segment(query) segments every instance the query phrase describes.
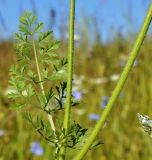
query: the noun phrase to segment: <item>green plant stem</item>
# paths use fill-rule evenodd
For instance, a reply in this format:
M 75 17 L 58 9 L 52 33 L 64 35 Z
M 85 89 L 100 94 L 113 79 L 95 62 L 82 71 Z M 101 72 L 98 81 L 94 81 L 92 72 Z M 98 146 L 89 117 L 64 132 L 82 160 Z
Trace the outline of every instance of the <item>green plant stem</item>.
M 70 120 L 71 104 L 71 100 L 72 84 L 73 68 L 73 60 L 74 44 L 74 28 L 75 12 L 75 0 L 70 0 L 70 8 L 69 25 L 69 41 L 68 46 L 69 44 L 68 49 L 68 73 L 67 86 L 67 90 L 66 105 L 65 109 L 64 122 L 63 126 L 65 130 L 65 135 L 69 134 L 68 133 L 69 126 Z M 60 155 L 60 159 L 62 160 L 62 159 L 64 160 L 65 158 L 65 153 L 66 147 L 65 149 L 66 140 L 66 138 L 64 144 L 61 148 Z
M 40 84 L 40 87 L 43 95 L 46 101 L 46 98 L 44 88 L 42 82 L 42 78 L 41 77 L 39 65 L 38 60 L 36 48 L 34 40 L 34 39 L 32 36 L 33 42 L 32 40 L 33 46 L 34 54 L 36 65 L 36 67 L 37 71 Z M 51 114 L 48 114 L 48 119 L 50 123 L 52 129 L 55 133 L 56 128 L 55 130 L 55 127 L 52 116 Z M 48 109 L 48 106 L 46 106 L 46 109 Z
M 76 157 L 75 160 L 81 160 L 85 155 L 91 146 L 95 139 L 97 135 L 103 126 L 107 118 L 111 111 L 113 106 L 125 83 L 130 71 L 137 56 L 139 52 L 141 46 L 143 42 L 149 27 L 151 22 L 152 16 L 152 2 L 149 8 L 149 9 L 145 18 L 145 20 L 141 29 L 136 40 L 129 58 L 127 63 L 116 86 L 110 99 L 106 107 L 106 108 L 102 114 L 99 121 L 97 123 L 93 131 L 88 139 L 88 140 Z

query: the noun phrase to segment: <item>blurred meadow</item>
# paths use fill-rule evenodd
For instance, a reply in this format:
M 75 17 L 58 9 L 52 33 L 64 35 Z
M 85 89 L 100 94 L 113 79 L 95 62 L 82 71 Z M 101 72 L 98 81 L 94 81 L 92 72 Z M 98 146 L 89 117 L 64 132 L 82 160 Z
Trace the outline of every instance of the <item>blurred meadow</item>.
M 124 9 L 123 18 L 124 23 L 118 23 L 116 19 L 107 29 L 105 24 L 112 19 L 108 20 L 108 17 L 104 18 L 106 12 L 106 8 L 100 16 L 100 10 L 106 6 L 111 4 L 110 0 L 96 0 L 96 5 L 102 4 L 96 13 L 95 9 L 91 13 L 84 9 L 85 3 L 81 9 L 81 14 L 78 14 L 79 10 L 78 2 L 76 9 L 75 52 L 73 86 L 73 95 L 82 102 L 72 110 L 72 119 L 78 122 L 83 126 L 91 131 L 102 113 L 126 63 L 134 41 L 139 30 L 150 1 L 139 1 L 142 12 L 142 17 L 135 15 L 136 7 L 131 0 L 126 0 L 126 8 Z M 104 127 L 97 138 L 103 143 L 89 151 L 84 159 L 87 160 L 152 160 L 152 141 L 148 134 L 143 131 L 137 119 L 137 113 L 145 114 L 151 117 L 152 113 L 151 107 L 152 105 L 152 71 L 151 67 L 152 55 L 152 47 L 151 28 L 145 40 L 139 55 L 134 64 L 134 66 L 124 87 Z M 22 110 L 17 111 L 10 108 L 11 102 L 7 97 L 9 90 L 8 82 L 9 78 L 9 69 L 11 65 L 16 62 L 14 33 L 18 30 L 16 28 L 12 29 L 6 17 L 7 7 L 9 7 L 9 0 L 5 1 L 0 0 L 0 6 L 6 8 L 0 11 L 0 39 L 0 160 L 44 160 L 51 159 L 53 152 L 53 147 L 41 138 L 39 134 L 28 123 L 21 115 Z M 67 38 L 68 18 L 68 11 L 63 1 L 57 1 L 58 7 L 52 2 L 48 3 L 50 6 L 46 22 L 47 29 L 54 30 L 54 37 L 61 41 L 60 49 L 58 50 L 59 56 L 66 56 L 68 44 Z M 30 8 L 26 8 L 26 4 L 21 1 L 14 5 L 18 7 L 18 18 L 24 10 L 30 10 L 35 13 L 38 17 L 41 13 L 40 8 L 41 2 L 32 0 L 29 3 Z M 68 149 L 68 160 L 72 159 L 79 149 Z M 94 5 L 94 1 L 89 1 L 90 5 Z M 34 105 L 32 109 L 33 115 L 35 112 Z M 111 8 L 114 14 L 116 8 Z M 43 21 L 44 14 L 39 20 Z M 69 1 L 64 1 L 67 5 Z

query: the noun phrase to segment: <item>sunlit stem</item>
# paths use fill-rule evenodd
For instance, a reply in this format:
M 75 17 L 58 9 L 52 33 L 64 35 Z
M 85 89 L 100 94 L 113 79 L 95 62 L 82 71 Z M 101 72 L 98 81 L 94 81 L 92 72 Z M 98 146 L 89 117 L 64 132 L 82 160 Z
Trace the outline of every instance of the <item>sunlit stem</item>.
M 74 28 L 75 12 L 75 0 L 70 0 L 70 8 L 69 25 L 69 39 L 68 46 L 69 44 L 68 49 L 68 71 L 67 86 L 67 90 L 66 105 L 65 109 L 64 122 L 63 127 L 65 130 L 65 135 L 69 134 L 68 133 L 70 122 L 71 105 L 71 100 L 72 84 L 73 68 L 73 60 L 74 44 Z M 60 154 L 60 160 L 65 160 L 66 144 L 66 140 L 67 142 L 66 138 L 64 142 L 63 141 L 63 146 L 61 147 Z
M 44 89 L 42 80 L 41 76 L 40 71 L 38 60 L 36 48 L 34 38 L 32 39 L 33 47 L 34 55 L 35 59 L 37 72 L 39 81 L 40 83 L 39 82 L 41 90 L 41 91 L 45 99 L 45 101 L 47 101 Z M 52 115 L 48 113 L 47 116 L 48 114 L 48 119 L 50 123 L 52 129 L 55 133 L 56 128 L 55 130 L 55 126 L 53 120 Z M 47 104 L 46 109 L 48 109 L 48 105 Z

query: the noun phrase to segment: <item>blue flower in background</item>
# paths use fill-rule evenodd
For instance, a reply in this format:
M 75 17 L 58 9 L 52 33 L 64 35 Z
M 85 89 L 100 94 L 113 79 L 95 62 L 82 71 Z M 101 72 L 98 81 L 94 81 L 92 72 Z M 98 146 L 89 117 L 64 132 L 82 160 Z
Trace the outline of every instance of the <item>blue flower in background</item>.
M 126 61 L 124 60 L 120 60 L 120 62 L 119 62 L 121 67 L 125 67 L 126 63 Z
M 94 113 L 90 114 L 89 115 L 89 119 L 91 120 L 95 120 L 95 121 L 99 120 L 99 115 L 98 115 Z
M 109 100 L 109 97 L 108 96 L 104 96 L 102 99 L 101 108 L 103 108 L 103 110 L 106 106 Z
M 138 60 L 136 58 L 133 65 L 133 67 L 136 67 L 138 64 Z
M 82 97 L 82 93 L 78 91 L 72 91 L 72 94 L 76 100 L 80 100 Z
M 125 67 L 125 66 L 127 62 L 128 61 L 123 60 L 119 60 L 121 61 L 119 62 L 121 67 Z M 133 65 L 133 67 L 136 67 L 138 64 L 138 60 L 136 58 Z
M 37 141 L 33 142 L 32 142 L 30 150 L 32 151 L 30 152 L 37 156 L 41 156 L 44 152 L 43 148 L 41 147 L 39 142 Z
M 120 92 L 119 97 L 120 98 L 124 98 L 124 92 Z

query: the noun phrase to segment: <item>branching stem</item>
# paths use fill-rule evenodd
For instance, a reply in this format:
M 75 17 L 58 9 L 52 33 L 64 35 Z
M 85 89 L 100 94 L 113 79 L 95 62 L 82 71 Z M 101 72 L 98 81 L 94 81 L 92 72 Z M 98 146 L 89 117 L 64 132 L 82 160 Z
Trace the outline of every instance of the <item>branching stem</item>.
M 41 76 L 40 71 L 38 60 L 36 48 L 34 38 L 32 37 L 33 48 L 34 54 L 36 65 L 37 72 L 39 81 L 40 83 L 39 82 L 41 90 L 41 91 L 46 101 L 46 97 L 44 89 L 42 80 Z M 54 132 L 56 131 L 52 116 L 52 115 L 48 113 L 47 116 L 48 114 L 48 119 L 50 123 L 51 127 Z M 48 104 L 46 107 L 47 111 L 48 109 Z

